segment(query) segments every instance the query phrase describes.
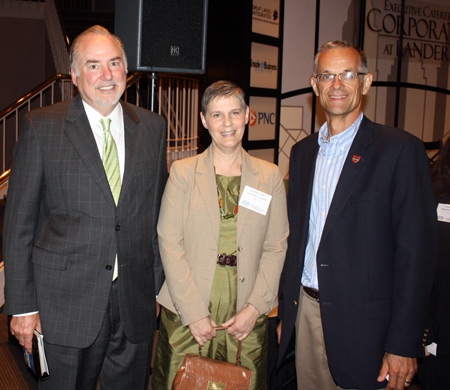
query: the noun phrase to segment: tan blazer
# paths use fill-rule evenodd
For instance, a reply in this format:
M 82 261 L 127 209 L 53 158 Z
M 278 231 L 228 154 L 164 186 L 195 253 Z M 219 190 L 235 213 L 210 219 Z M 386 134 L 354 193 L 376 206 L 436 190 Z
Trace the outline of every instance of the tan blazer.
M 183 324 L 187 325 L 209 315 L 208 306 L 216 266 L 220 228 L 220 223 L 218 199 L 211 146 L 204 153 L 173 163 L 163 197 L 158 224 L 158 238 L 166 280 L 157 298 L 160 304 L 179 315 Z M 247 303 L 253 304 L 261 315 L 270 312 L 277 304 L 277 294 L 279 281 L 284 262 L 287 245 L 288 225 L 284 185 L 277 166 L 251 156 L 242 149 L 243 157 L 241 183 L 241 195 L 246 185 L 273 196 L 265 217 L 240 205 L 238 215 L 237 233 L 238 285 L 237 310 L 241 310 Z

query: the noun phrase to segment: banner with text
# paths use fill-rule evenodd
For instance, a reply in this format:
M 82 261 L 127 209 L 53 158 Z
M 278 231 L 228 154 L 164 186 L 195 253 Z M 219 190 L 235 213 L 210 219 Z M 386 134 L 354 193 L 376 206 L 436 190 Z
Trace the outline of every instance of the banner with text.
M 275 140 L 276 98 L 271 98 L 255 96 L 251 96 L 249 101 L 250 105 L 249 128 L 248 139 L 249 141 L 264 140 Z
M 449 45 L 450 41 L 450 7 L 446 7 L 420 2 L 406 1 L 403 16 L 401 1 L 380 0 L 376 1 L 371 0 L 368 4 L 366 16 L 366 34 L 375 33 L 378 37 L 378 58 L 393 59 L 400 54 L 410 61 L 419 61 L 434 62 L 449 61 L 450 55 Z
M 277 38 L 279 37 L 279 14 L 280 0 L 253 0 L 252 15 L 252 32 L 274 37 Z
M 278 47 L 269 45 L 252 42 L 251 47 L 251 61 L 250 84 L 251 87 L 275 89 L 277 88 L 278 67 Z

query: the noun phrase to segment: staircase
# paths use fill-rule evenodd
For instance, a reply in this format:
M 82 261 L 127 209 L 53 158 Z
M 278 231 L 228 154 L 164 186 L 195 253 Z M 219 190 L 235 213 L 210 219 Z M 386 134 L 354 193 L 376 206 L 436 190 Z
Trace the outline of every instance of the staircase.
M 60 72 L 29 92 L 0 112 L 0 146 L 0 174 L 0 180 L 0 308 L 3 304 L 3 289 L 4 279 L 1 249 L 1 238 L 3 215 L 13 147 L 19 135 L 21 121 L 24 115 L 32 109 L 56 103 L 73 97 L 77 91 L 72 84 L 69 74 L 68 42 L 91 25 L 100 24 L 113 32 L 114 17 L 112 12 L 92 11 L 71 11 L 67 17 L 69 34 L 73 38 L 65 38 L 65 28 L 60 24 L 59 13 L 53 0 L 22 1 L 18 0 L 0 0 L 0 17 L 23 18 L 44 18 L 55 66 Z M 199 81 L 196 77 L 186 77 L 170 74 L 155 75 L 144 72 L 137 72 L 128 76 L 126 91 L 122 97 L 124 101 L 150 109 L 152 100 L 156 101 L 155 111 L 167 119 L 167 162 L 169 167 L 174 160 L 197 154 L 199 103 Z M 152 85 L 156 80 L 156 86 L 154 94 Z M 96 3 L 90 0 L 86 3 Z
M 55 0 L 56 4 L 60 11 L 62 23 L 65 27 L 66 34 L 72 43 L 75 37 L 88 28 L 94 25 L 100 25 L 112 32 L 114 32 L 114 1 L 108 0 L 99 1 L 91 0 Z

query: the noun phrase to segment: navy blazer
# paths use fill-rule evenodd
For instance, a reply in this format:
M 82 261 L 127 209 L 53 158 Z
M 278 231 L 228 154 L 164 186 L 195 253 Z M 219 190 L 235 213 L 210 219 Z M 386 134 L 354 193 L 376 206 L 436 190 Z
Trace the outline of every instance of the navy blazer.
M 336 383 L 343 388 L 374 389 L 383 385 L 376 381 L 385 352 L 413 358 L 419 354 L 426 310 L 429 300 L 436 259 L 436 216 L 428 160 L 421 141 L 405 131 L 376 124 L 364 117 L 347 156 L 327 217 L 317 255 L 317 263 L 320 294 L 320 305 L 325 343 L 330 369 Z M 280 357 L 284 355 L 294 330 L 308 233 L 310 209 L 316 157 L 319 149 L 317 132 L 296 144 L 291 151 L 288 208 L 290 227 L 287 256 L 280 284 L 279 296 L 280 300 L 279 314 L 283 322 Z
M 10 179 L 5 217 L 4 246 L 6 287 L 4 312 L 10 314 L 19 314 L 38 310 L 44 335 L 49 343 L 80 348 L 88 347 L 98 335 L 108 306 L 114 261 L 117 253 L 119 268 L 119 302 L 122 325 L 129 340 L 135 343 L 151 337 L 156 324 L 155 292 L 162 286 L 163 273 L 159 254 L 156 227 L 161 198 L 166 180 L 165 126 L 163 118 L 149 111 L 121 102 L 123 110 L 125 145 L 125 165 L 120 197 L 116 207 L 95 140 L 79 94 L 74 99 L 36 110 L 26 114 L 18 142 L 15 147 Z
M 424 344 L 427 345 L 433 343 L 437 343 L 437 357 L 450 357 L 450 284 L 449 280 L 450 276 L 450 223 L 445 221 L 438 221 L 438 241 L 439 245 L 438 256 L 438 266 L 433 287 L 432 300 L 428 329 L 426 332 Z M 450 198 L 445 199 L 438 199 L 436 203 L 450 204 Z

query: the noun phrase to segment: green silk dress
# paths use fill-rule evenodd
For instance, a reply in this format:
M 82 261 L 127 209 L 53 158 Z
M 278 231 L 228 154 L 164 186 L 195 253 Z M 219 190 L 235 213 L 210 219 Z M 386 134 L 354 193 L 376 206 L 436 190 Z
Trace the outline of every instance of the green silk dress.
M 198 344 L 192 335 L 188 326 L 183 326 L 178 315 L 162 307 L 161 312 L 161 323 L 156 352 L 155 365 L 152 377 L 152 390 L 171 390 L 174 377 L 184 358 L 186 353 L 198 354 Z M 237 228 L 238 202 L 240 186 L 240 176 L 224 176 L 216 174 L 216 179 L 221 217 L 220 221 L 220 233 L 218 254 L 235 254 L 237 249 Z M 216 267 L 209 305 L 210 316 L 219 326 L 236 314 L 237 290 L 237 266 L 224 266 L 216 264 Z M 253 330 L 242 343 L 241 360 L 242 365 L 252 370 L 251 390 L 266 390 L 267 330 L 267 316 L 263 315 L 258 319 Z M 205 344 L 202 350 L 202 356 L 235 363 L 238 342 L 235 337 L 230 335 L 224 330 L 219 330 L 215 338 Z M 210 260 L 217 262 L 217 258 Z

